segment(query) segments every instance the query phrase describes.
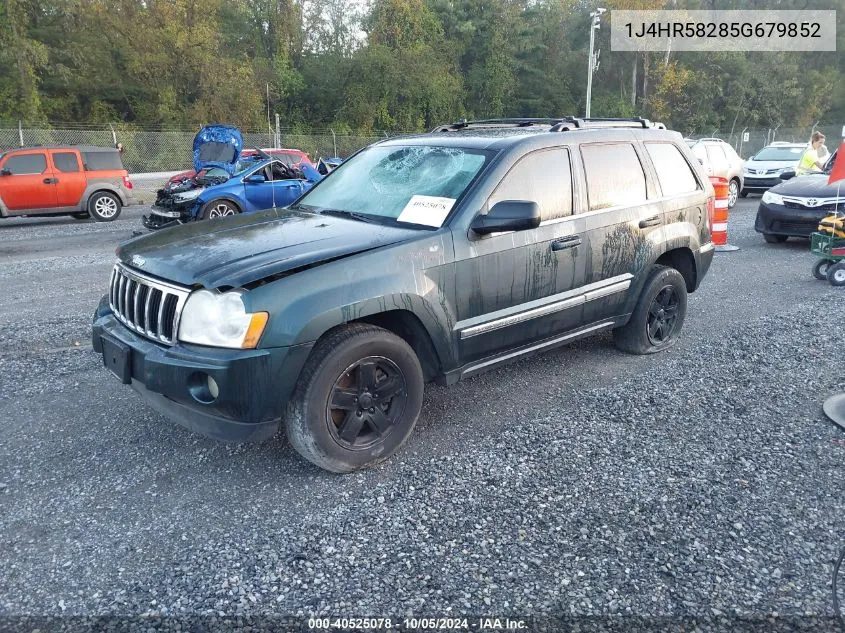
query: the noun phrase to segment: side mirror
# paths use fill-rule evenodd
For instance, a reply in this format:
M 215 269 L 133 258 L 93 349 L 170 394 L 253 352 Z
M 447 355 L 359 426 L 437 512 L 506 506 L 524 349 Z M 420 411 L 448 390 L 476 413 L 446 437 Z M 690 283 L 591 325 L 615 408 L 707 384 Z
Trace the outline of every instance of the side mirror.
M 538 227 L 541 221 L 540 209 L 537 202 L 517 200 L 504 200 L 495 204 L 486 215 L 477 215 L 470 227 L 476 234 L 485 235 L 497 232 L 529 230 Z
M 0 176 L 7 176 L 11 175 L 11 171 L 9 169 L 5 168 L 4 167 L 1 171 L 0 169 Z
M 262 175 L 258 174 L 254 174 L 247 177 L 243 182 L 250 184 L 262 184 L 266 182 L 266 178 Z
M 790 168 L 791 169 L 786 169 L 782 172 L 781 173 L 779 177 L 783 181 L 789 180 L 795 176 L 796 174 L 795 170 Z

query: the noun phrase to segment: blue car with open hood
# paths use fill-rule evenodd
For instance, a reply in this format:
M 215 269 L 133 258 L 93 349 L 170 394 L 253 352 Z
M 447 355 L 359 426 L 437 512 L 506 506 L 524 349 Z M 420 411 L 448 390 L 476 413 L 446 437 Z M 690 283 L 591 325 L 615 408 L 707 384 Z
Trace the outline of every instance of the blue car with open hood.
M 194 139 L 193 153 L 196 176 L 181 182 L 171 183 L 159 190 L 150 214 L 141 220 L 147 229 L 157 229 L 176 224 L 203 219 L 211 219 L 289 205 L 322 177 L 310 164 L 290 165 L 259 150 L 255 156 L 242 157 L 243 140 L 239 128 L 223 125 L 211 125 L 202 129 Z

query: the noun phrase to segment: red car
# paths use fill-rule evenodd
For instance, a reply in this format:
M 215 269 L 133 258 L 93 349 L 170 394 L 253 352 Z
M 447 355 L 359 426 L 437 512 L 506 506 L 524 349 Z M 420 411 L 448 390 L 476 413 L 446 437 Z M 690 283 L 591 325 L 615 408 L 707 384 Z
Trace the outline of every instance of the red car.
M 279 149 L 272 148 L 260 150 L 274 158 L 278 158 L 288 166 L 304 164 L 313 166 L 307 154 L 301 150 L 293 149 Z M 166 186 L 175 183 L 196 177 L 196 170 L 189 170 L 172 176 L 168 181 Z M 254 149 L 244 149 L 241 153 L 241 158 L 256 156 L 259 152 Z

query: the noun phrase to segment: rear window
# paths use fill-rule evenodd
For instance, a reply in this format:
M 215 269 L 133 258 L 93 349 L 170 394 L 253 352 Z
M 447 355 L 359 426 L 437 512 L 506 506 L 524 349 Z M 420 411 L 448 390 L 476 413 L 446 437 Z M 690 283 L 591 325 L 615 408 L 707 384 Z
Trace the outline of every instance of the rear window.
M 619 206 L 633 206 L 645 202 L 647 198 L 645 174 L 633 145 L 627 143 L 609 144 L 581 145 L 581 151 L 586 175 L 589 205 L 590 211 Z
M 303 157 L 299 154 L 286 152 L 276 153 L 272 153 L 273 158 L 278 160 L 289 166 L 294 165 L 302 161 Z
M 200 146 L 199 153 L 199 161 L 232 163 L 236 159 L 235 148 L 232 144 L 217 142 L 205 142 Z
M 67 152 L 54 152 L 52 156 L 55 168 L 64 173 L 76 172 L 80 171 L 78 161 L 75 153 Z
M 46 171 L 47 165 L 45 154 L 40 153 L 38 154 L 32 154 L 14 155 L 9 158 L 4 165 L 3 168 L 7 170 L 14 175 L 40 174 Z
M 645 145 L 657 173 L 658 178 L 664 197 L 692 192 L 698 190 L 698 184 L 687 162 L 677 147 L 669 143 L 646 143 Z
M 83 152 L 83 158 L 86 171 L 124 170 L 119 153 L 116 151 L 95 151 Z

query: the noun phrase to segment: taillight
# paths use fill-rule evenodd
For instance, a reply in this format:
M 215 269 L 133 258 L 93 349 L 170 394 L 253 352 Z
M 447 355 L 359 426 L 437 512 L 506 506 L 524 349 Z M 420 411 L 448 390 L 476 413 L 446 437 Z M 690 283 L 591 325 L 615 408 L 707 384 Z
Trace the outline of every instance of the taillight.
M 707 197 L 706 207 L 707 205 L 708 221 L 708 228 L 712 234 L 713 229 L 713 225 L 715 212 L 715 196 Z
M 123 179 L 123 184 L 126 189 L 133 189 L 133 185 L 131 181 L 128 177 L 129 176 L 124 176 Z

